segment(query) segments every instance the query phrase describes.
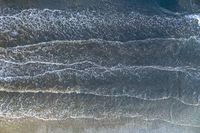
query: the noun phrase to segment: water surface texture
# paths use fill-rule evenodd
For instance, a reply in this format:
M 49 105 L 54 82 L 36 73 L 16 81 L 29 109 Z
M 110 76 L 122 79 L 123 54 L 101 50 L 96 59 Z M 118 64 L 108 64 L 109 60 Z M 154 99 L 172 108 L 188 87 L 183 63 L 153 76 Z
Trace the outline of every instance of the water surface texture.
M 0 133 L 200 133 L 200 128 L 200 7 L 200 0 L 0 0 Z

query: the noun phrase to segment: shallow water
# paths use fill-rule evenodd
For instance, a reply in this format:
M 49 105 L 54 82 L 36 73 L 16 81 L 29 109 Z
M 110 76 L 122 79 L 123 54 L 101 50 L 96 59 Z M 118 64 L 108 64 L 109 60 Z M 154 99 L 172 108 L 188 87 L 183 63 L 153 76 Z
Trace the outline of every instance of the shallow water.
M 199 131 L 199 127 L 192 127 L 185 125 L 178 125 L 168 122 L 157 120 L 142 120 L 138 118 L 132 118 L 134 119 L 127 118 L 123 118 L 125 119 L 107 120 L 98 120 L 80 119 L 72 120 L 72 119 L 65 121 L 46 121 L 30 119 L 28 120 L 23 120 L 25 119 L 11 121 L 11 120 L 7 121 L 3 120 L 2 122 L 1 120 L 1 132 L 6 133 L 28 133 L 26 132 L 33 133 L 84 133 L 116 133 L 114 132 L 121 133 L 129 133 L 134 131 L 136 133 L 160 133 L 160 132 L 164 133 L 171 132 L 194 133 L 198 133 Z

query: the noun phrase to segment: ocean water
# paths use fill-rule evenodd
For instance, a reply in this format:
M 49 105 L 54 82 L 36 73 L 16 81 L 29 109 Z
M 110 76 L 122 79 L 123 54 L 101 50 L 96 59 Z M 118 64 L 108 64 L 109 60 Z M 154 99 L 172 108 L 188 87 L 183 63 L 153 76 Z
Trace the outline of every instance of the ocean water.
M 200 133 L 200 36 L 200 0 L 0 0 L 0 133 L 170 133 Z

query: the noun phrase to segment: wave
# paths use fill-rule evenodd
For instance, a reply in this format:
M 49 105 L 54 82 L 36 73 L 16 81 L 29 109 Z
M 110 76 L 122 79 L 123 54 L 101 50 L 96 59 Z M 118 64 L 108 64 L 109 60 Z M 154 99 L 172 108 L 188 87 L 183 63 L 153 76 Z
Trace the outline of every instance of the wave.
M 2 47 L 0 54 L 0 58 L 14 63 L 15 62 L 22 63 L 31 61 L 33 63 L 38 64 L 38 66 L 44 67 L 48 65 L 48 64 L 52 66 L 56 65 L 61 68 L 67 64 L 72 64 L 78 62 L 88 61 L 93 62 L 102 66 L 107 66 L 109 67 L 119 65 L 119 64 L 127 66 L 154 66 L 187 66 L 198 67 L 200 64 L 200 54 L 199 50 L 200 48 L 200 44 L 198 38 L 192 37 L 188 39 L 180 38 L 182 39 L 168 38 L 160 38 L 154 39 L 138 40 L 126 42 L 99 40 L 94 39 L 90 40 L 66 41 L 56 41 L 46 42 L 30 45 L 21 46 L 4 49 Z M 10 64 L 11 68 L 12 63 L 7 62 L 7 63 L 2 60 L 1 59 L 2 65 Z M 22 64 L 12 64 L 15 65 L 24 65 Z M 46 62 L 47 64 L 42 64 Z M 28 66 L 28 64 L 25 65 Z
M 191 36 L 198 36 L 200 27 L 196 19 L 191 19 L 184 17 L 186 16 L 176 18 L 174 17 L 148 16 L 133 12 L 127 14 L 121 13 L 115 14 L 107 12 L 99 12 L 87 10 L 79 11 L 69 11 L 53 10 L 45 9 L 41 10 L 37 9 L 28 9 L 20 12 L 14 15 L 0 16 L 0 43 L 2 47 L 7 47 L 19 45 L 23 45 L 30 44 L 47 41 L 56 40 L 84 40 L 94 38 L 98 39 L 102 39 L 114 41 L 121 41 L 140 40 L 150 38 L 168 38 L 172 37 L 177 38 L 188 38 Z
M 195 104 L 199 104 L 199 94 L 198 90 L 199 86 L 200 72 L 199 68 L 183 67 L 173 67 L 151 66 L 124 66 L 120 65 L 111 67 L 103 67 L 90 62 L 81 62 L 71 65 L 65 65 L 61 66 L 49 65 L 31 64 L 27 66 L 26 65 L 14 65 L 12 68 L 12 64 L 3 65 L 1 71 L 0 84 L 2 89 L 6 90 L 17 91 L 17 90 L 28 91 L 34 90 L 39 91 L 46 91 L 77 92 L 89 94 L 123 96 L 123 95 L 132 97 L 136 97 L 144 99 L 161 99 L 164 97 L 174 97 L 179 99 L 187 103 Z
M 145 99 L 159 99 L 171 97 L 177 98 L 186 103 L 199 105 L 199 68 L 199 41 L 195 38 L 186 39 L 160 38 L 156 39 L 138 40 L 125 42 L 98 40 L 61 41 L 46 42 L 30 45 L 20 46 L 1 49 L 0 60 L 0 85 L 3 90 L 12 91 L 40 91 L 63 92 L 74 92 L 99 95 L 122 96 L 127 96 Z
M 32 117 L 44 119 L 50 119 L 63 120 L 71 118 L 86 118 L 107 119 L 111 119 L 123 117 L 139 116 L 143 118 L 150 119 L 155 119 L 155 118 L 173 122 L 175 123 L 195 125 L 198 118 L 193 116 L 198 116 L 200 108 L 186 105 L 174 99 L 163 100 L 157 101 L 146 101 L 135 98 L 125 97 L 110 97 L 98 96 L 87 94 L 65 94 L 41 93 L 34 93 L 0 92 L 1 97 L 0 98 L 1 107 L 0 108 L 1 112 L 0 116 L 6 116 L 7 118 L 24 117 Z

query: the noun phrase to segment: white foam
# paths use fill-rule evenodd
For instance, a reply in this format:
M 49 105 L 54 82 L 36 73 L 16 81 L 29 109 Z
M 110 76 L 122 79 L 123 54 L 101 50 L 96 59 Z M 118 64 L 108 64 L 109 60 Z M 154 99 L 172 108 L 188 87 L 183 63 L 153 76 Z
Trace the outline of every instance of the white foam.
M 200 25 L 200 15 L 194 14 L 196 15 L 192 15 L 186 16 L 190 19 L 194 19 L 198 20 L 198 24 Z

